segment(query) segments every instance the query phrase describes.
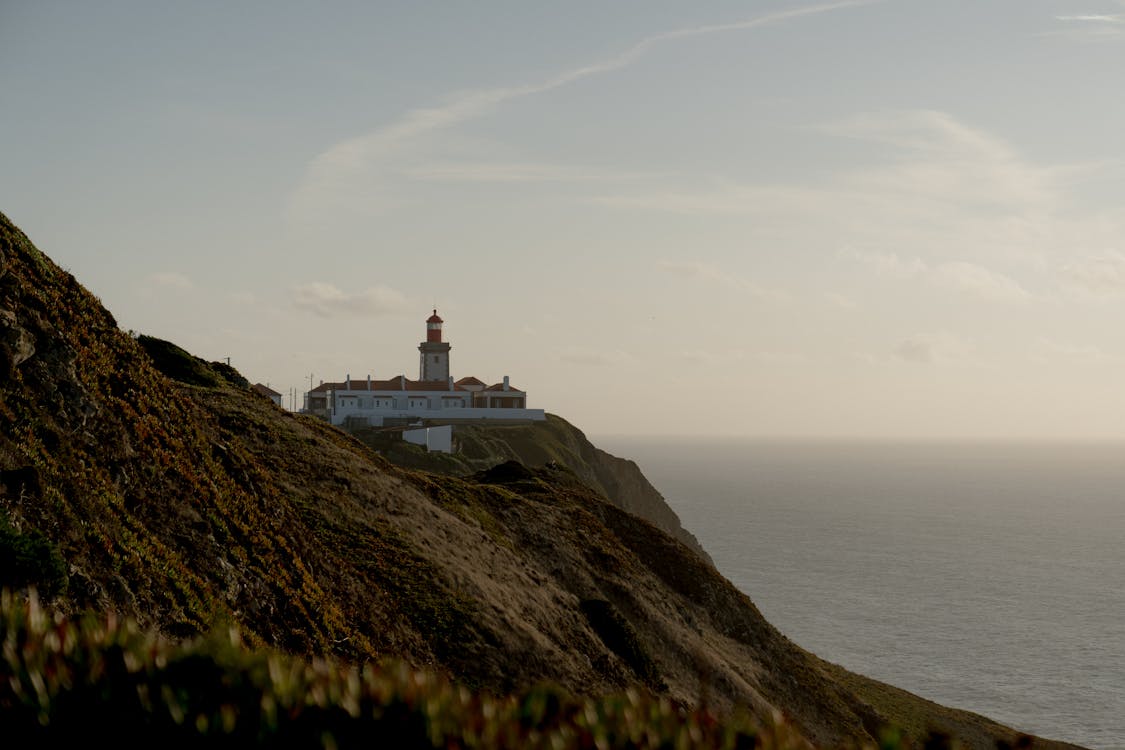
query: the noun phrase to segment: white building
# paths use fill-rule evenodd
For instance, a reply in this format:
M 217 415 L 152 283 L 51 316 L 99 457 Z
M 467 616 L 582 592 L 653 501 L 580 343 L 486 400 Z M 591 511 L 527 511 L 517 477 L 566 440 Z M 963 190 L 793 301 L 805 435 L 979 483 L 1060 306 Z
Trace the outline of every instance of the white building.
M 500 383 L 489 385 L 472 376 L 455 381 L 450 374 L 449 356 L 450 344 L 442 341 L 442 320 L 435 311 L 426 322 L 427 329 L 426 340 L 419 344 L 420 359 L 419 380 L 409 380 L 402 374 L 388 380 L 364 379 L 354 380 L 348 375 L 343 382 L 323 383 L 306 393 L 305 411 L 325 418 L 335 425 L 364 426 L 422 425 L 453 424 L 460 422 L 519 423 L 545 420 L 545 412 L 540 409 L 527 409 L 527 393 L 511 385 L 506 375 Z

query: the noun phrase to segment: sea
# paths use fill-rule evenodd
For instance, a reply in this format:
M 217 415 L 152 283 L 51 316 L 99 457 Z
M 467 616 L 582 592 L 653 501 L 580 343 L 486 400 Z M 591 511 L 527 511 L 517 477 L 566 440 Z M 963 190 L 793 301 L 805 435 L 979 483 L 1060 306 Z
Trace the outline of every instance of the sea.
M 980 713 L 1020 730 L 1098 750 L 1125 750 L 1125 444 L 838 442 L 603 437 L 596 444 L 617 456 L 633 459 L 715 561 L 718 570 L 753 600 L 765 617 L 793 641 L 825 659 L 939 703 Z

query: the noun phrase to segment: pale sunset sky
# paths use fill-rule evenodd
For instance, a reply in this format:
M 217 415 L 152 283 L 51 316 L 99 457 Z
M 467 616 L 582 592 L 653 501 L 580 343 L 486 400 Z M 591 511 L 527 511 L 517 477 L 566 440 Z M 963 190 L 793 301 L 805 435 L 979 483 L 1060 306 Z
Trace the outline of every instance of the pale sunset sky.
M 286 393 L 325 380 L 417 374 L 417 346 L 433 306 L 444 319 L 453 373 L 495 383 L 505 375 L 529 393 L 529 405 L 561 415 L 592 435 L 738 435 L 779 437 L 1125 439 L 1125 3 L 1106 0 L 441 3 L 324 2 L 72 2 L 1 0 L 0 7 L 0 207 L 41 249 L 98 295 L 124 328 L 166 338 L 209 360 L 227 359 L 248 377 Z

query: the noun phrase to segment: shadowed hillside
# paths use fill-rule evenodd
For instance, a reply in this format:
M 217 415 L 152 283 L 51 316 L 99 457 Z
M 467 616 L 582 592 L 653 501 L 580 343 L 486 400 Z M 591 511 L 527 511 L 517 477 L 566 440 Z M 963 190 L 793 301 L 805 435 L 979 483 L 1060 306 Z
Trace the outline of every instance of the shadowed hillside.
M 972 747 L 993 747 L 997 738 L 1014 741 L 1017 733 L 980 717 L 943 708 L 825 664 L 770 627 L 750 601 L 685 544 L 607 500 L 561 462 L 534 469 L 511 461 L 460 479 L 395 467 L 359 441 L 315 419 L 287 413 L 254 392 L 231 368 L 204 362 L 166 342 L 123 333 L 99 302 L 0 215 L 0 557 L 0 586 L 40 588 L 54 611 L 76 615 L 86 610 L 120 613 L 175 639 L 235 625 L 249 644 L 361 665 L 390 655 L 448 676 L 465 686 L 503 694 L 546 681 L 587 696 L 635 687 L 692 706 L 703 701 L 720 712 L 742 707 L 761 718 L 782 714 L 817 746 L 871 741 L 888 721 L 920 738 L 932 728 L 954 730 Z
M 355 430 L 353 434 L 396 465 L 462 477 L 512 459 L 533 468 L 559 463 L 571 470 L 589 487 L 617 506 L 648 521 L 684 543 L 699 555 L 710 562 L 710 557 L 690 532 L 683 528 L 680 519 L 633 461 L 614 456 L 594 446 L 579 429 L 557 415 L 547 414 L 547 421 L 518 425 L 454 425 L 454 454 L 428 453 L 425 448 L 403 441 L 397 432 L 371 428 Z

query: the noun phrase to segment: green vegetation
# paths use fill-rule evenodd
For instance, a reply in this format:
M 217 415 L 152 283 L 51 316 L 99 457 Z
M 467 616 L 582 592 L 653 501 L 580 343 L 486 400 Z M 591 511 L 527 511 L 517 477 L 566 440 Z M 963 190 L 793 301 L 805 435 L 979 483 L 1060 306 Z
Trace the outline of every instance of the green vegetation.
M 0 587 L 22 588 L 32 586 L 37 587 L 50 597 L 65 591 L 68 581 L 65 563 L 55 546 L 39 532 L 33 530 L 22 534 L 12 527 L 8 519 L 0 513 Z
M 635 748 L 796 750 L 805 746 L 798 733 L 782 721 L 759 724 L 742 715 L 722 721 L 705 709 L 689 709 L 636 690 L 599 698 L 578 698 L 557 687 L 542 685 L 506 697 L 477 692 L 393 660 L 361 668 L 323 659 L 307 662 L 277 652 L 246 649 L 234 629 L 178 644 L 139 629 L 132 621 L 93 616 L 70 620 L 40 609 L 33 594 L 26 602 L 5 591 L 0 600 L 0 622 L 3 626 L 0 671 L 0 705 L 6 737 L 53 742 L 82 741 L 109 728 L 116 744 L 206 742 L 208 747 L 290 746 L 295 747 L 496 748 Z
M 204 387 L 216 387 L 227 384 L 242 388 L 250 387 L 249 381 L 230 365 L 222 362 L 208 362 L 165 340 L 144 334 L 138 334 L 135 340 L 150 358 L 153 367 L 167 377 L 181 383 Z

